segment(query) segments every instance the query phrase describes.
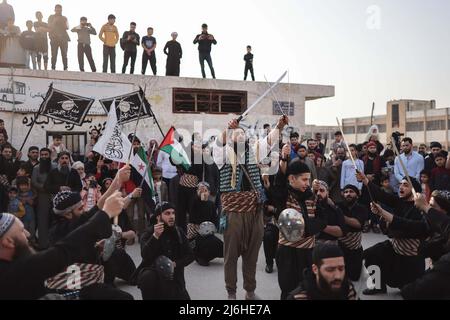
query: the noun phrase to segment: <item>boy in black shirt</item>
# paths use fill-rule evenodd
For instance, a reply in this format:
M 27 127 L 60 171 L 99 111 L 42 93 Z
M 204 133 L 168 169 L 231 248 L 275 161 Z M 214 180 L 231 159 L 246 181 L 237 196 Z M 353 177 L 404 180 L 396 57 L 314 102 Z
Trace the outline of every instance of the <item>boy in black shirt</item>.
M 207 77 L 206 76 L 204 65 L 205 59 L 208 64 L 213 78 L 214 79 L 216 78 L 211 56 L 211 48 L 212 44 L 216 45 L 217 41 L 215 40 L 214 36 L 208 33 L 208 25 L 203 23 L 202 28 L 202 33 L 196 36 L 193 43 L 196 44 L 198 43 L 199 57 L 203 79 Z
M 27 68 L 30 68 L 30 58 L 33 66 L 33 70 L 36 70 L 36 53 L 35 49 L 36 45 L 36 36 L 35 32 L 32 31 L 33 27 L 33 22 L 29 20 L 29 21 L 26 22 L 27 30 L 22 33 L 20 39 L 20 43 L 23 49 L 25 50 L 27 63 L 26 64 Z
M 122 70 L 122 74 L 125 74 L 128 63 L 131 57 L 130 74 L 134 74 L 135 64 L 137 53 L 137 47 L 140 42 L 140 35 L 135 32 L 136 28 L 136 23 L 131 21 L 130 27 L 130 31 L 127 31 L 124 33 L 120 43 L 122 48 L 124 51 L 124 62 Z
M 150 64 L 154 75 L 157 75 L 156 56 L 155 51 L 157 43 L 156 44 L 156 40 L 153 36 L 153 31 L 155 30 L 151 27 L 147 29 L 147 36 L 142 37 L 142 45 L 144 49 L 143 55 L 142 58 L 142 75 L 145 75 L 146 70 L 148 61 L 150 61 Z
M 244 81 L 247 81 L 248 71 L 250 71 L 252 78 L 253 81 L 255 81 L 254 71 L 253 66 L 253 61 L 254 55 L 250 52 L 252 51 L 252 47 L 250 46 L 251 45 L 247 46 L 247 53 L 244 57 L 245 62 L 245 72 Z
M 40 71 L 42 67 L 41 61 L 43 60 L 44 64 L 44 69 L 47 70 L 48 68 L 48 37 L 47 35 L 50 29 L 49 28 L 48 23 L 43 22 L 43 17 L 42 13 L 38 11 L 36 14 L 37 21 L 34 22 L 34 26 L 36 34 L 36 44 L 37 64 Z

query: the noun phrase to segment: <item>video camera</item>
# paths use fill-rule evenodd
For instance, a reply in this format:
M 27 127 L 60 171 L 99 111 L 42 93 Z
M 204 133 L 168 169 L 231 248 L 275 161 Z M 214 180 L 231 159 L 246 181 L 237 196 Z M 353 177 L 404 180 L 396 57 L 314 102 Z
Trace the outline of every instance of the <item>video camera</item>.
M 392 135 L 393 140 L 394 140 L 397 147 L 397 150 L 400 150 L 401 144 L 401 137 L 403 137 L 406 135 L 401 133 L 397 131 L 395 132 L 393 132 Z

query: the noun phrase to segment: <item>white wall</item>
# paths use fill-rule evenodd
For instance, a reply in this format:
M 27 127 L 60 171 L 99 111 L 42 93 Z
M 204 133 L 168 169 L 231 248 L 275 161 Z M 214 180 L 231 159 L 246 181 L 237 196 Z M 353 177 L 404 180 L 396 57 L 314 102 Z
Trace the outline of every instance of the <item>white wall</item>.
M 78 72 L 51 72 L 24 70 L 14 70 L 14 81 L 25 83 L 26 87 L 26 95 L 16 95 L 16 100 L 23 103 L 16 105 L 16 114 L 11 112 L 13 108 L 11 103 L 0 101 L 0 118 L 4 119 L 7 130 L 14 132 L 10 139 L 14 146 L 20 146 L 28 130 L 24 122 L 31 123 L 31 118 L 38 109 L 42 101 L 41 95 L 45 95 L 51 82 L 56 89 L 83 96 L 97 99 L 87 119 L 91 122 L 79 127 L 68 127 L 73 132 L 86 132 L 105 123 L 107 117 L 97 100 L 125 94 L 138 90 L 139 86 L 146 89 L 146 95 L 161 126 L 164 133 L 173 125 L 178 129 L 184 129 L 191 132 L 198 131 L 203 133 L 209 129 L 224 130 L 229 120 L 238 117 L 234 115 L 190 114 L 172 114 L 172 88 L 214 89 L 221 90 L 236 90 L 248 92 L 248 104 L 251 105 L 268 87 L 267 83 L 217 80 L 207 80 L 195 78 L 160 77 L 82 73 Z M 295 105 L 295 116 L 290 118 L 290 125 L 303 131 L 305 123 L 305 99 L 334 95 L 334 87 L 329 86 L 282 84 L 273 92 L 279 101 L 293 101 Z M 246 119 L 246 123 L 254 125 L 258 121 L 260 128 L 265 123 L 275 124 L 279 116 L 274 116 L 272 104 L 274 100 L 273 96 L 269 94 Z M 45 131 L 67 131 L 66 126 L 52 123 L 45 118 L 40 120 L 47 122 L 34 128 L 26 147 L 36 145 L 41 146 L 45 144 Z M 142 121 L 138 129 L 138 136 L 146 142 L 152 138 L 162 140 L 161 134 L 151 118 Z M 0 89 L 9 87 L 11 83 L 11 69 L 0 69 Z M 135 124 L 126 124 L 123 129 L 126 134 L 133 132 Z

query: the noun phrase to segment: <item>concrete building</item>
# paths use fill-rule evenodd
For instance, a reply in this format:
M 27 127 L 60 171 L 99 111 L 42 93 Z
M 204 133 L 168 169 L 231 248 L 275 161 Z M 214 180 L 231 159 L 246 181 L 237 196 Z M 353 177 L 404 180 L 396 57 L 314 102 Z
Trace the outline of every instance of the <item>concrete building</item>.
M 380 139 L 382 143 L 387 143 L 393 132 L 397 131 L 412 139 L 416 147 L 423 143 L 427 145 L 434 141 L 440 142 L 445 149 L 449 150 L 449 142 L 450 108 L 436 108 L 436 101 L 410 100 L 394 100 L 387 103 L 386 115 L 375 116 L 374 123 L 379 126 L 380 134 Z M 361 143 L 365 141 L 370 128 L 371 120 L 370 116 L 360 118 L 343 119 L 343 129 L 348 141 L 352 143 Z
M 0 69 L 0 118 L 4 120 L 13 146 L 20 147 L 41 104 L 50 84 L 56 89 L 84 97 L 95 98 L 95 102 L 83 125 L 79 127 L 65 123 L 61 123 L 45 117 L 39 117 L 24 150 L 33 145 L 42 146 L 50 142 L 52 133 L 62 133 L 67 145 L 77 153 L 83 154 L 90 130 L 94 128 L 103 130 L 106 124 L 106 114 L 98 100 L 127 94 L 142 88 L 164 132 L 167 132 L 172 125 L 184 133 L 200 132 L 206 138 L 216 134 L 226 128 L 228 121 L 245 111 L 268 87 L 267 83 L 170 77 L 51 71 L 36 71 L 21 69 Z M 291 126 L 303 134 L 305 130 L 305 109 L 307 101 L 335 96 L 334 86 L 295 84 L 281 84 L 274 92 L 280 100 L 281 108 L 290 116 Z M 275 124 L 281 112 L 277 103 L 272 99 L 273 95 L 268 95 L 245 121 L 248 125 L 262 127 L 266 123 Z M 140 122 L 137 134 L 146 143 L 152 138 L 162 141 L 162 136 L 151 118 Z M 127 134 L 133 132 L 135 124 L 124 124 L 123 131 Z

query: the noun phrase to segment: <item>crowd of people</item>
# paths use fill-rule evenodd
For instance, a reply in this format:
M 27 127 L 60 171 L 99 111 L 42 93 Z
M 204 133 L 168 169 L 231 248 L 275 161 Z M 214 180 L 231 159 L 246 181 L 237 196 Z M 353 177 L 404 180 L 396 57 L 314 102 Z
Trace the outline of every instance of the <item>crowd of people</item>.
M 398 288 L 405 299 L 444 299 L 450 297 L 450 280 L 448 274 L 450 255 L 449 213 L 450 209 L 450 158 L 437 141 L 416 152 L 411 138 L 397 139 L 388 146 L 380 143 L 375 127 L 362 145 L 346 145 L 342 132 L 336 132 L 329 156 L 320 134 L 305 141 L 296 131 L 286 138 L 281 133 L 288 124 L 288 117 L 282 116 L 275 127 L 264 126 L 264 133 L 254 138 L 234 119 L 220 136 L 205 141 L 198 132 L 189 137 L 179 137 L 191 159 L 191 167 L 176 164 L 169 154 L 159 150 L 158 141 L 153 139 L 147 145 L 135 135 L 129 136 L 135 154 L 146 147 L 154 184 L 154 198 L 150 203 L 144 200 L 142 187 L 133 180 L 130 166 L 112 162 L 92 150 L 102 133 L 94 129 L 84 155 L 77 158 L 63 145 L 61 136 L 54 134 L 52 143 L 45 148 L 34 146 L 29 148 L 26 161 L 22 161 L 22 153 L 9 143 L 4 122 L 0 120 L 0 210 L 5 213 L 0 216 L 0 298 L 39 299 L 46 295 L 92 299 L 132 299 L 130 295 L 116 288 L 114 279 L 120 279 L 141 289 L 143 299 L 190 299 L 183 269 L 194 261 L 205 268 L 216 258 L 224 258 L 225 288 L 231 301 L 237 297 L 237 261 L 242 258 L 243 287 L 248 300 L 257 299 L 256 269 L 260 248 L 264 247 L 267 273 L 273 273 L 276 266 L 282 299 L 358 299 L 354 284 L 359 281 L 363 270 L 376 266 L 381 271 L 380 282 L 363 291 L 364 296 L 386 293 L 387 287 Z M 292 225 L 285 226 L 286 210 L 292 210 L 302 217 L 303 231 L 300 236 L 292 237 Z M 364 249 L 362 240 L 366 232 L 384 233 L 389 239 Z M 141 245 L 142 263 L 137 267 L 127 252 L 127 247 L 137 242 Z M 79 287 L 70 287 L 68 278 L 74 268 L 82 274 Z
M 26 20 L 26 30 L 22 32 L 19 27 L 15 25 L 15 16 L 13 7 L 4 0 L 0 5 L 0 26 L 1 34 L 20 38 L 20 43 L 26 54 L 27 68 L 48 70 L 49 48 L 48 42 L 50 38 L 51 69 L 55 71 L 59 52 L 60 50 L 64 70 L 68 70 L 68 52 L 70 39 L 69 32 L 76 33 L 78 38 L 77 42 L 78 62 L 80 71 L 85 72 L 84 61 L 86 56 L 92 72 L 97 71 L 91 46 L 91 36 L 97 36 L 97 31 L 86 17 L 81 17 L 78 25 L 69 30 L 68 18 L 63 13 L 63 7 L 59 4 L 55 6 L 55 11 L 45 23 L 42 12 L 35 12 L 36 21 Z M 136 31 L 137 26 L 135 22 L 131 22 L 129 30 L 125 31 L 121 38 L 116 23 L 116 17 L 113 13 L 107 17 L 107 22 L 101 28 L 98 34 L 99 39 L 103 44 L 103 60 L 102 73 L 108 73 L 108 65 L 111 73 L 116 73 L 116 48 L 118 44 L 124 52 L 124 61 L 121 73 L 125 74 L 130 64 L 130 74 L 134 74 L 138 48 L 142 46 L 142 75 L 146 74 L 148 64 L 150 64 L 153 75 L 157 75 L 156 55 L 157 41 L 154 35 L 154 27 L 148 27 L 145 36 L 141 37 Z M 208 24 L 203 24 L 201 33 L 196 36 L 193 43 L 198 45 L 200 63 L 202 76 L 206 79 L 205 60 L 209 66 L 212 78 L 216 78 L 211 55 L 212 46 L 217 44 L 215 37 L 208 32 Z M 181 44 L 177 41 L 178 33 L 174 31 L 171 35 L 172 39 L 165 44 L 163 52 L 167 57 L 165 76 L 180 76 L 180 66 L 183 55 Z M 244 80 L 246 80 L 249 70 L 254 81 L 253 56 L 251 46 L 247 46 L 247 53 L 244 57 L 245 63 Z

